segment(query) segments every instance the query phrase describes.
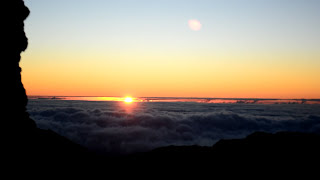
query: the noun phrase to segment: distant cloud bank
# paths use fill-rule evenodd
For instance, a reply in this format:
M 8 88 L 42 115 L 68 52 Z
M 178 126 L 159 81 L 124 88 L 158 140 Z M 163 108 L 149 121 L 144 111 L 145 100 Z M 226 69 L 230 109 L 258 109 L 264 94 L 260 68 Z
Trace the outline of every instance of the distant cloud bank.
M 125 154 L 129 153 L 147 151 L 158 147 L 172 145 L 191 145 L 196 144 L 206 146 L 211 146 L 220 139 L 225 138 L 238 138 L 243 137 L 253 132 L 258 131 L 274 132 L 281 131 L 294 131 L 320 133 L 320 105 L 305 105 L 301 104 L 281 105 L 225 104 L 187 103 L 179 102 L 135 103 L 131 105 L 126 105 L 121 102 L 99 102 L 77 101 L 49 100 L 30 100 L 28 110 L 31 116 L 36 122 L 39 128 L 46 129 L 50 129 L 92 150 L 105 154 Z

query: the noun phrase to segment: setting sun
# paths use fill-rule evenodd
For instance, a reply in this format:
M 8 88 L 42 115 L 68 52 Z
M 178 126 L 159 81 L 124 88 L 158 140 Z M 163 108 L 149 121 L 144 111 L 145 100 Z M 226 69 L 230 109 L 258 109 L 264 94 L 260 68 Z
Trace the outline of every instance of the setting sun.
M 126 103 L 132 103 L 133 101 L 134 100 L 130 97 L 126 97 L 124 101 Z

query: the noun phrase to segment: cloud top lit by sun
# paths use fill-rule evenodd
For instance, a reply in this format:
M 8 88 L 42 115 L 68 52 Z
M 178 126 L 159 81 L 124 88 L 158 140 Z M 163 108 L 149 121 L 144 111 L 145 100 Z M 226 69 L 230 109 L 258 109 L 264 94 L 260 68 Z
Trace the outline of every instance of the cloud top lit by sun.
M 202 29 L 202 25 L 200 21 L 196 19 L 192 19 L 188 21 L 189 28 L 194 31 L 198 31 Z

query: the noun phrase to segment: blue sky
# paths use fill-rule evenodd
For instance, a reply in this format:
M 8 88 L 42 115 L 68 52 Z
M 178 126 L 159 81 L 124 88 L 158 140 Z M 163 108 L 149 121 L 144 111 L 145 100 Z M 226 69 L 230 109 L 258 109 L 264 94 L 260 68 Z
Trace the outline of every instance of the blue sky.
M 259 47 L 263 48 L 304 49 L 319 49 L 320 13 L 320 1 L 312 0 L 241 0 L 191 0 L 161 0 L 157 1 L 143 0 L 134 0 L 136 1 L 124 0 L 110 1 L 104 0 L 27 0 L 26 3 L 32 12 L 27 28 L 28 35 L 35 39 L 52 39 L 60 44 L 60 41 L 68 40 L 77 42 L 79 38 L 86 42 L 101 43 L 113 41 L 128 43 L 141 40 L 141 37 L 148 38 L 161 44 L 163 39 L 173 40 L 171 38 L 178 35 L 181 39 L 189 36 L 191 32 L 186 28 L 188 20 L 194 18 L 199 19 L 204 26 L 203 31 L 197 38 L 201 40 L 201 44 L 208 45 L 219 45 L 226 46 L 228 40 L 234 42 L 232 46 L 236 49 L 242 48 L 244 46 L 254 48 Z M 200 46 L 196 42 L 194 46 Z M 95 36 L 97 33 L 102 35 Z M 183 41 L 179 45 L 183 45 Z M 70 38 L 71 35 L 75 37 Z

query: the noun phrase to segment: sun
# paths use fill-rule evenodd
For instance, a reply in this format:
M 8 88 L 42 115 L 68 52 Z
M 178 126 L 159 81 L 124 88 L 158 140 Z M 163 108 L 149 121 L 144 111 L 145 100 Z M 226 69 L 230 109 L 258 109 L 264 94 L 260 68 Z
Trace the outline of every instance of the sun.
M 127 103 L 132 103 L 133 102 L 133 98 L 129 97 L 125 97 L 124 102 Z

